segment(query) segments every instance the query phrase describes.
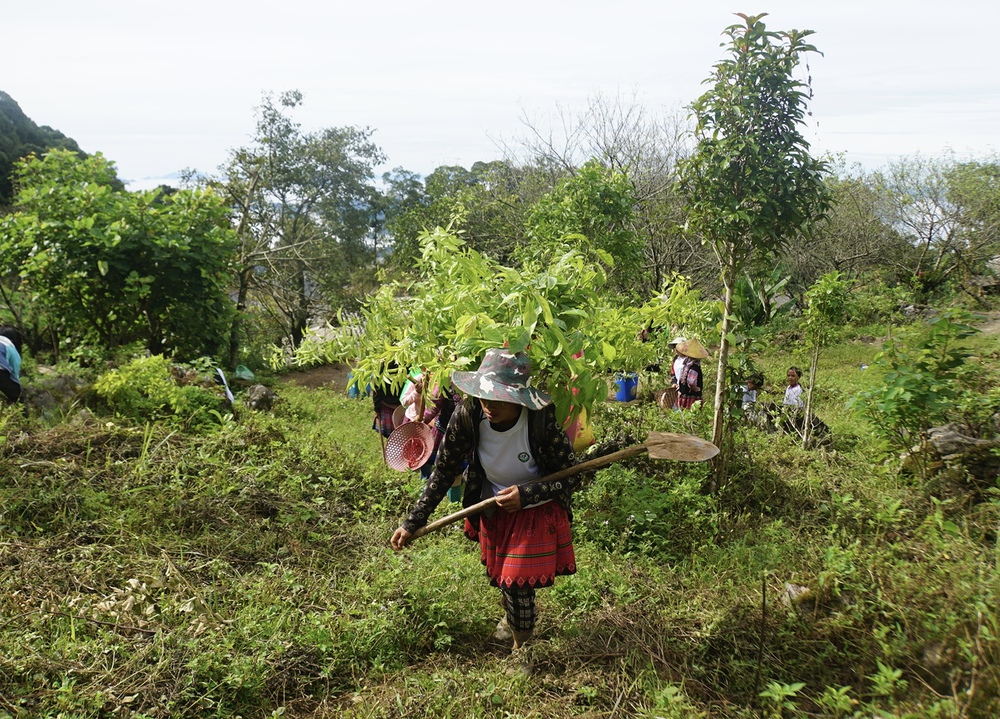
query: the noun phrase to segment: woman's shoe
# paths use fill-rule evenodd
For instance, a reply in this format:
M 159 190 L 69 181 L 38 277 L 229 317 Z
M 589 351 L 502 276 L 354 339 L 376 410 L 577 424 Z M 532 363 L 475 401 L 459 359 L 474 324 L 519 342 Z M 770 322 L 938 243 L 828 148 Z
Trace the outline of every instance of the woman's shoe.
M 530 641 L 533 635 L 533 630 L 520 631 L 514 630 L 510 630 L 514 641 L 512 649 L 517 650 L 524 646 L 529 641 Z
M 508 641 L 513 637 L 513 633 L 507 621 L 506 616 L 505 615 L 498 623 L 492 636 L 496 640 L 502 642 Z

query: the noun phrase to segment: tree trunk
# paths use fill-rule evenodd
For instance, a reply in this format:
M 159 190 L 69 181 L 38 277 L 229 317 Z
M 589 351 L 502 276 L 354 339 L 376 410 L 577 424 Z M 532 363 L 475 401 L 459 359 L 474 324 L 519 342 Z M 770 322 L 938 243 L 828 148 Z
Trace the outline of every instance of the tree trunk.
M 239 282 L 237 294 L 236 311 L 230 331 L 228 357 L 228 369 L 234 370 L 238 362 L 240 342 L 239 337 L 242 325 L 242 319 L 246 309 L 250 278 L 253 271 L 253 267 L 246 267 L 239 274 Z
M 250 180 L 245 197 L 241 204 L 241 215 L 236 231 L 236 236 L 241 244 L 241 263 L 244 267 L 239 274 L 239 285 L 236 306 L 236 312 L 230 332 L 229 345 L 229 369 L 234 370 L 237 365 L 239 349 L 239 335 L 242 323 L 242 317 L 246 307 L 250 282 L 254 269 L 253 264 L 245 250 L 246 239 L 245 235 L 254 194 L 259 182 L 259 166 L 254 168 Z
M 735 273 L 734 263 L 730 262 L 723 272 L 724 296 L 724 313 L 722 327 L 722 334 L 718 357 L 715 395 L 713 429 L 713 443 L 718 447 L 722 447 L 725 422 L 725 410 L 726 368 L 728 360 L 729 348 L 728 336 L 731 328 L 731 319 L 733 300 L 733 280 Z
M 818 342 L 814 349 L 810 365 L 809 378 L 809 385 L 807 391 L 804 412 L 802 436 L 802 444 L 803 448 L 808 448 L 811 432 L 812 418 L 813 391 L 815 384 L 815 378 L 817 370 L 820 351 L 820 346 Z
M 296 269 L 294 280 L 297 296 L 296 303 L 293 307 L 292 312 L 290 332 L 293 351 L 300 346 L 305 334 L 309 319 L 308 279 L 304 263 L 296 262 Z

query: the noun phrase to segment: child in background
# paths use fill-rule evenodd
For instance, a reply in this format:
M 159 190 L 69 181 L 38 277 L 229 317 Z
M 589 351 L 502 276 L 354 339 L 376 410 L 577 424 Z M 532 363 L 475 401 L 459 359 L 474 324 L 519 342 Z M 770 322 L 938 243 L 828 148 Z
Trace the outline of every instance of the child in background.
M 793 366 L 788 369 L 786 376 L 788 384 L 784 396 L 783 405 L 798 408 L 804 408 L 804 403 L 802 396 L 802 387 L 800 383 L 802 372 L 798 367 Z
M 742 400 L 742 407 L 745 412 L 753 408 L 757 401 L 759 391 L 763 386 L 763 376 L 759 373 L 754 373 L 747 378 Z

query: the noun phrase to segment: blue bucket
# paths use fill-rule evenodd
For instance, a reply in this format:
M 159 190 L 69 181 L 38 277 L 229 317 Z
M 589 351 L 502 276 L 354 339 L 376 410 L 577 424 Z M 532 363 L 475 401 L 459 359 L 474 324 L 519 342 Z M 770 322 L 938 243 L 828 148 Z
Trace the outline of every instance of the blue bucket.
M 624 373 L 616 375 L 614 380 L 617 388 L 616 400 L 620 402 L 628 402 L 634 400 L 636 396 L 638 380 L 638 375 L 635 373 Z

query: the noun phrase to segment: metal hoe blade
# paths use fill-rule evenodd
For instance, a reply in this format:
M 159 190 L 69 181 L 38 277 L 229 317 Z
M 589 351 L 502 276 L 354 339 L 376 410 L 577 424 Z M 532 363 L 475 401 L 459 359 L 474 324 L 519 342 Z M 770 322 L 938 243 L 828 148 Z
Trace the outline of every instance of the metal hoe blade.
M 651 432 L 645 444 L 650 458 L 683 461 L 704 461 L 713 457 L 719 453 L 719 448 L 709 441 L 688 434 L 661 432 Z

